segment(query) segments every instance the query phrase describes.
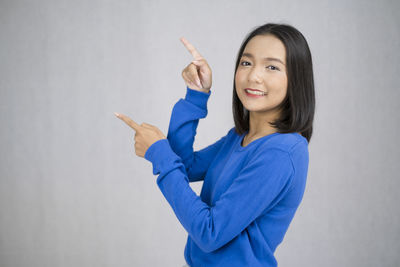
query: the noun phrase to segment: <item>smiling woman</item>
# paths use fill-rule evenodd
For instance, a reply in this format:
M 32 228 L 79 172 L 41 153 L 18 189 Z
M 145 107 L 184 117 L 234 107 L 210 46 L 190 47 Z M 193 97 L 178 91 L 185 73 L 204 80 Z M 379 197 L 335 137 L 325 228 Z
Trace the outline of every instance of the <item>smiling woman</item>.
M 245 143 L 249 143 L 253 140 L 276 131 L 274 127 L 264 122 L 271 122 L 280 117 L 279 106 L 286 96 L 288 79 L 284 62 L 286 58 L 285 46 L 280 40 L 273 35 L 259 35 L 252 38 L 246 46 L 237 69 L 235 79 L 236 94 L 247 111 L 250 111 L 250 131 L 246 137 Z
M 179 221 L 188 233 L 184 254 L 188 266 L 278 266 L 273 252 L 282 241 L 295 213 L 301 202 L 305 188 L 309 164 L 308 143 L 311 137 L 314 108 L 314 94 L 311 55 L 304 37 L 293 26 L 278 24 L 267 24 L 257 28 L 247 37 L 239 51 L 235 69 L 233 97 L 233 111 L 235 126 L 228 130 L 227 134 L 212 144 L 198 151 L 192 150 L 199 119 L 207 116 L 207 101 L 211 94 L 212 77 L 211 70 L 207 62 L 190 42 L 184 38 L 180 39 L 194 59 L 181 73 L 186 85 L 186 96 L 175 104 L 172 111 L 167 139 L 157 127 L 147 124 L 140 125 L 123 115 L 116 115 L 136 131 L 135 148 L 139 156 L 143 156 L 153 164 L 153 175 L 158 175 L 157 184 Z M 204 180 L 200 197 L 190 188 L 189 183 Z
M 235 76 L 233 92 L 233 103 L 232 103 L 235 128 L 238 134 L 246 133 L 246 140 L 254 140 L 261 136 L 275 132 L 285 133 L 298 132 L 310 142 L 312 136 L 315 107 L 315 99 L 313 70 L 311 53 L 306 40 L 302 34 L 291 25 L 269 23 L 257 28 L 247 35 L 240 48 L 237 57 L 235 69 Z M 263 93 L 263 97 L 253 97 L 257 89 Z

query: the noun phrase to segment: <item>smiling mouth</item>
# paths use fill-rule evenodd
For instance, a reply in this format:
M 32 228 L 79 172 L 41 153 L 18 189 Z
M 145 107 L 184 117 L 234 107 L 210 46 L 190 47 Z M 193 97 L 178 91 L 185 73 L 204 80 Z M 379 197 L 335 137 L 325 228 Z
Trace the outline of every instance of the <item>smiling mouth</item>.
M 246 94 L 254 96 L 263 96 L 267 94 L 267 93 L 262 91 L 256 90 L 252 90 L 247 88 L 243 90 L 247 93 Z

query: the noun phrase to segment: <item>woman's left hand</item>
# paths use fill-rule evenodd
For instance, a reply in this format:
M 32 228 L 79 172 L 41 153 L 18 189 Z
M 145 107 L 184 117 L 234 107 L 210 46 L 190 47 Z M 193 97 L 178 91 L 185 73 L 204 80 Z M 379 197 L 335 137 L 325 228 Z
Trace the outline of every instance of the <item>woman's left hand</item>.
M 137 156 L 143 157 L 150 146 L 157 141 L 162 139 L 166 139 L 166 136 L 155 126 L 146 123 L 138 124 L 128 117 L 122 114 L 115 113 L 115 115 L 123 121 L 135 131 L 135 152 Z

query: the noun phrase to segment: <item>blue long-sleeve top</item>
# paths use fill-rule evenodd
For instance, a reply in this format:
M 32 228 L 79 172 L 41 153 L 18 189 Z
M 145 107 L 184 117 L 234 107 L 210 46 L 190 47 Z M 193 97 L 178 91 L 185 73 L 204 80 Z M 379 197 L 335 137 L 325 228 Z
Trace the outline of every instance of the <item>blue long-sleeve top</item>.
M 188 233 L 184 256 L 187 263 L 192 266 L 278 266 L 273 252 L 281 242 L 300 203 L 305 189 L 309 158 L 307 139 L 297 133 L 273 133 L 255 140 L 243 147 L 241 142 L 246 134 L 238 135 L 233 126 L 227 134 L 212 144 L 198 151 L 192 151 L 199 119 L 207 116 L 207 102 L 212 90 L 207 93 L 194 90 L 187 87 L 186 96 L 175 104 L 172 111 L 167 138 L 159 140 L 152 144 L 145 153 L 145 158 L 152 163 L 154 175 L 158 175 L 157 185 L 172 208 L 177 218 Z M 204 180 L 200 196 L 193 191 L 188 183 Z

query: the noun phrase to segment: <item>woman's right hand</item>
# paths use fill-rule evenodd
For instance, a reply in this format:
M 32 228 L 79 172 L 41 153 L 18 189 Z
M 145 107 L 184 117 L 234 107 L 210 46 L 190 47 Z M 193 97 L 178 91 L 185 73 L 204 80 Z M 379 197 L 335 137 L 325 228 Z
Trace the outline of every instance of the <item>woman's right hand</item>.
M 183 37 L 179 38 L 192 55 L 194 59 L 182 72 L 182 76 L 187 86 L 192 89 L 208 93 L 210 90 L 212 83 L 212 74 L 211 69 L 206 61 L 194 47 L 192 44 Z

